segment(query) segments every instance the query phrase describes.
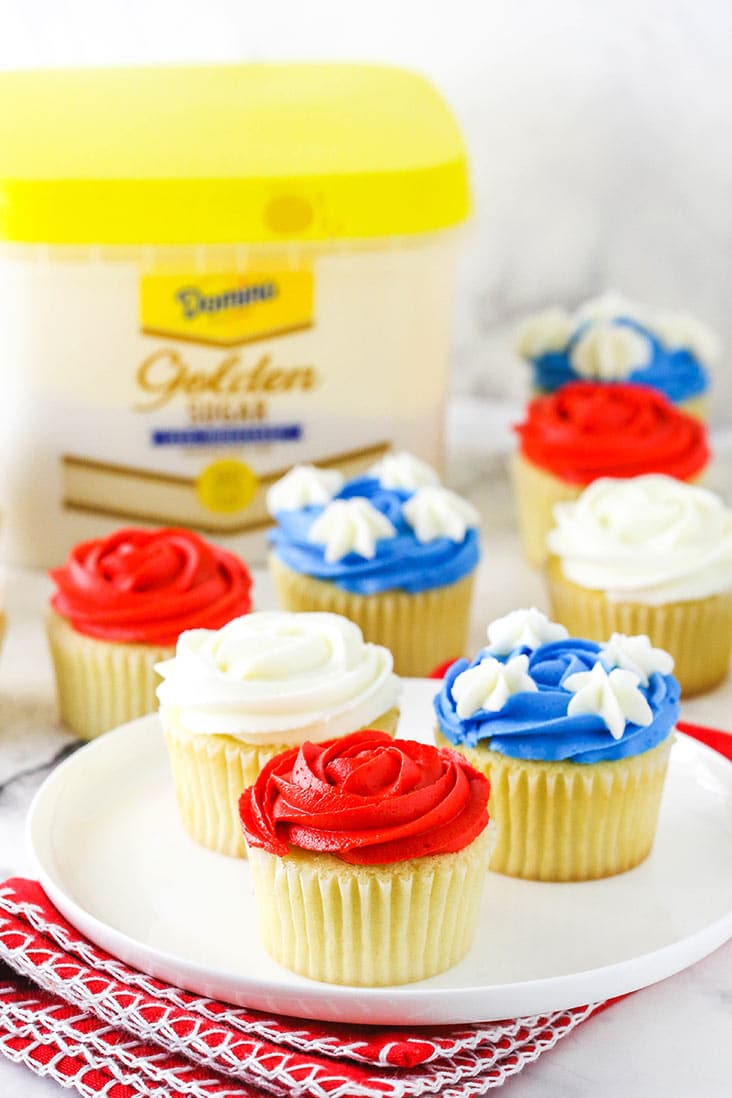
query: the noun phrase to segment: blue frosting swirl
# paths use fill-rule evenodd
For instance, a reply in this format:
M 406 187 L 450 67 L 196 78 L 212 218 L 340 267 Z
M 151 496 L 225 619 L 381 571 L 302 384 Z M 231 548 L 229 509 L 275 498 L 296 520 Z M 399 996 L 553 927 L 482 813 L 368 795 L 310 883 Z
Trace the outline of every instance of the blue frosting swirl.
M 663 392 L 672 402 L 679 403 L 702 394 L 708 389 L 709 381 L 707 372 L 699 361 L 688 348 L 668 348 L 648 329 L 629 318 L 618 317 L 611 322 L 632 328 L 649 339 L 652 349 L 651 361 L 646 365 L 631 372 L 623 381 L 645 384 Z M 586 323 L 577 330 L 564 350 L 548 352 L 531 360 L 534 370 L 534 384 L 537 389 L 551 393 L 570 381 L 587 380 L 572 368 L 570 358 L 573 347 L 587 328 Z
M 427 543 L 420 543 L 402 514 L 402 505 L 415 493 L 401 489 L 386 489 L 375 477 L 362 476 L 348 481 L 334 498 L 365 497 L 391 521 L 397 532 L 396 537 L 377 540 L 375 556 L 370 560 L 352 552 L 335 562 L 325 561 L 325 546 L 308 541 L 309 529 L 325 508 L 318 506 L 277 512 L 277 525 L 269 534 L 270 544 L 283 563 L 296 572 L 333 583 L 349 593 L 368 595 L 395 589 L 414 594 L 456 582 L 473 571 L 480 560 L 479 533 L 474 527 L 468 530 L 462 542 L 456 543 L 446 536 Z
M 592 641 L 569 638 L 543 644 L 532 653 L 528 648 L 521 648 L 500 659 L 504 662 L 513 655 L 529 654 L 528 672 L 538 686 L 537 692 L 524 691 L 511 696 L 500 711 L 479 710 L 467 719 L 458 716 L 451 688 L 459 674 L 492 653 L 487 648 L 480 651 L 473 661 L 459 660 L 451 666 L 434 701 L 434 707 L 442 734 L 456 746 L 474 747 L 484 740 L 492 750 L 514 758 L 550 761 L 568 760 L 583 764 L 615 760 L 643 753 L 655 747 L 669 735 L 678 718 L 680 687 L 675 677 L 653 672 L 646 687 L 639 687 L 649 704 L 653 715 L 651 725 L 644 727 L 628 722 L 621 738 L 615 741 L 601 717 L 592 714 L 568 715 L 567 710 L 573 694 L 562 685 L 571 674 L 591 669 L 601 656 L 600 646 Z

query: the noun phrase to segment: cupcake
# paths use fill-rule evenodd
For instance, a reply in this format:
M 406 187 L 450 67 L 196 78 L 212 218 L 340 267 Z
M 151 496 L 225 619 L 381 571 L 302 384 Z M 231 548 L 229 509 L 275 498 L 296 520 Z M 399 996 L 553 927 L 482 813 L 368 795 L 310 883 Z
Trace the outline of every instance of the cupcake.
M 368 640 L 391 648 L 399 675 L 425 676 L 438 664 L 465 651 L 474 573 L 480 557 L 477 510 L 468 502 L 439 484 L 435 471 L 407 453 L 386 456 L 364 475 L 344 483 L 340 473 L 306 465 L 296 466 L 268 492 L 268 507 L 277 521 L 271 539 L 270 563 L 280 604 L 288 610 L 322 610 L 340 613 L 357 623 Z
M 458 660 L 448 671 L 435 700 L 439 739 L 460 749 L 471 763 L 489 777 L 491 787 L 490 812 L 497 831 L 489 868 L 506 875 L 544 881 L 577 881 L 612 876 L 643 862 L 652 848 L 675 722 L 678 715 L 679 684 L 671 674 L 674 662 L 668 653 L 652 646 L 647 636 L 612 635 L 605 644 L 570 637 L 565 629 L 533 609 L 515 611 L 488 627 L 488 644 L 472 662 Z
M 427 978 L 458 963 L 471 945 L 489 858 L 488 781 L 455 752 L 409 741 L 392 740 L 377 731 L 364 730 L 343 739 L 293 748 L 269 762 L 253 786 L 245 791 L 240 802 L 241 823 L 246 837 L 264 947 L 279 964 L 301 975 L 331 983 L 365 986 L 400 984 Z
M 56 589 L 48 619 L 48 635 L 55 671 L 61 719 L 80 737 L 90 739 L 114 726 L 155 711 L 156 663 L 173 655 L 177 638 L 183 630 L 199 627 L 216 628 L 251 609 L 251 577 L 245 565 L 234 555 L 212 545 L 188 530 L 123 528 L 110 536 L 81 543 L 72 549 L 64 565 L 49 572 Z
M 648 473 L 663 473 L 685 480 L 699 479 L 709 460 L 706 428 L 699 420 L 678 410 L 661 394 L 645 386 L 621 384 L 610 386 L 585 381 L 568 385 L 552 395 L 537 398 L 529 404 L 524 422 L 515 427 L 521 443 L 513 467 L 519 526 L 528 560 L 538 567 L 546 558 L 546 535 L 553 525 L 553 507 L 558 502 L 577 498 L 585 486 L 601 476 L 631 477 Z
M 0 648 L 1 650 L 6 628 L 7 621 L 4 609 L 4 574 L 0 571 Z
M 686 313 L 658 312 L 633 304 L 613 293 L 588 302 L 573 314 L 559 308 L 551 308 L 529 318 L 520 329 L 516 350 L 532 367 L 534 392 L 541 394 L 553 393 L 567 383 L 579 380 L 591 380 L 607 384 L 628 381 L 651 386 L 685 411 L 702 418 L 706 416 L 710 366 L 717 360 L 719 352 L 716 337 L 702 324 Z
M 394 735 L 398 718 L 397 700 L 399 688 L 389 650 L 366 642 L 357 626 L 341 617 L 325 613 L 299 614 L 273 611 L 254 613 L 233 621 L 218 631 L 199 629 L 186 632 L 179 638 L 175 657 L 157 666 L 163 681 L 158 689 L 161 717 L 171 761 L 176 794 L 184 826 L 195 842 L 227 855 L 246 855 L 238 815 L 238 800 L 243 790 L 255 781 L 264 764 L 293 745 L 345 736 L 368 725 Z
M 555 510 L 556 525 L 547 538 L 550 552 L 547 579 L 553 615 L 574 633 L 598 640 L 613 631 L 647 633 L 654 644 L 668 650 L 675 659 L 675 671 L 685 697 L 715 687 L 728 673 L 732 643 L 732 512 L 715 493 L 662 476 L 645 476 L 627 480 L 602 479 L 589 486 L 576 502 L 560 504 Z

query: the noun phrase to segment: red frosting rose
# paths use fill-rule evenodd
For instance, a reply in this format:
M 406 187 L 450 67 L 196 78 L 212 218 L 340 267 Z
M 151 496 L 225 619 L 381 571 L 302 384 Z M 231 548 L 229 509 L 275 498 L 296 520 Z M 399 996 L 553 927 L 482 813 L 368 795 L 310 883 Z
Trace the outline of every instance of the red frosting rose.
M 454 852 L 464 848 L 487 826 L 489 781 L 456 752 L 410 741 L 393 740 L 383 732 L 363 729 L 348 736 L 316 744 L 308 742 L 274 757 L 241 797 L 239 807 L 244 834 L 248 843 L 277 855 L 287 855 L 290 846 L 320 853 L 332 853 L 348 863 L 366 865 L 391 863 L 428 855 Z
M 218 628 L 251 609 L 251 577 L 245 565 L 236 556 L 206 542 L 194 533 L 183 529 L 149 530 L 131 528 L 119 530 L 107 538 L 80 543 L 70 553 L 64 566 L 49 572 L 58 589 L 51 604 L 80 633 L 105 640 L 174 646 L 181 631 L 193 628 Z
M 659 391 L 640 384 L 577 382 L 565 385 L 554 393 L 534 399 L 529 405 L 526 420 L 515 428 L 521 439 L 521 453 L 531 462 L 567 481 L 584 485 L 602 476 L 629 477 L 651 473 L 662 473 L 686 480 L 696 476 L 709 460 L 706 429 L 699 420 L 678 409 Z

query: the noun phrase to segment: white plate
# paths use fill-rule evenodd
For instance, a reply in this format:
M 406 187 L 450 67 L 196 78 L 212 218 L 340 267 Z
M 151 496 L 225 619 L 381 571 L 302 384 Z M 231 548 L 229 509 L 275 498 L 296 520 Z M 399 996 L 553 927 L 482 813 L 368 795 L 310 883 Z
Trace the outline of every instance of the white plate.
M 680 735 L 673 751 L 656 844 L 646 864 L 613 879 L 579 884 L 541 884 L 488 874 L 476 941 L 466 958 L 450 971 L 420 983 L 385 989 L 353 989 L 328 985 L 294 976 L 271 961 L 258 944 L 255 906 L 246 862 L 210 853 L 188 840 L 178 818 L 160 725 L 154 716 L 131 723 L 83 748 L 52 773 L 35 797 L 28 823 L 29 842 L 43 888 L 67 919 L 100 946 L 147 973 L 202 994 L 263 1010 L 316 1019 L 386 1024 L 465 1022 L 526 1015 L 584 1004 L 644 987 L 696 962 L 732 936 L 732 763 L 696 742 Z M 435 682 L 415 680 L 405 684 L 400 735 L 430 739 Z

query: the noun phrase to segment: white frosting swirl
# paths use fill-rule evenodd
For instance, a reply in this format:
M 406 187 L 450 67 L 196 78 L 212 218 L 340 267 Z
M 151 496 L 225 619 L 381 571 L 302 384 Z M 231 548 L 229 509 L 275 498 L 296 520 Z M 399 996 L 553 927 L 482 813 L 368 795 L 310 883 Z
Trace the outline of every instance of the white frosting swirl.
M 455 493 L 441 486 L 429 486 L 418 489 L 413 496 L 403 504 L 402 513 L 406 521 L 412 528 L 418 541 L 423 544 L 444 537 L 458 543 L 463 541 L 469 528 L 478 527 L 480 522 L 479 512 L 473 505 Z
M 560 559 L 563 574 L 570 580 L 586 588 L 604 591 L 610 599 L 653 605 L 702 598 L 732 589 L 732 511 L 712 492 L 658 473 L 629 479 L 602 478 L 590 484 L 576 501 L 555 505 L 555 527 L 547 537 L 548 548 Z
M 310 464 L 298 464 L 291 469 L 268 489 L 266 500 L 269 513 L 274 516 L 280 511 L 301 509 L 310 506 L 327 504 L 341 488 L 344 482 L 344 477 L 340 471 L 320 468 Z
M 490 652 L 500 656 L 505 656 L 519 647 L 526 647 L 533 651 L 542 645 L 554 641 L 564 639 L 569 635 L 567 630 L 563 625 L 550 621 L 546 614 L 535 608 L 519 609 L 510 612 L 502 618 L 496 619 L 487 626 L 487 634 Z
M 391 521 L 365 498 L 353 497 L 332 501 L 308 530 L 308 541 L 325 545 L 325 560 L 330 563 L 336 562 L 353 551 L 365 559 L 374 558 L 377 540 L 396 537 L 397 532 Z
M 574 345 L 570 353 L 570 361 L 574 370 L 582 377 L 603 380 L 616 380 L 625 378 L 635 369 L 647 366 L 651 360 L 653 352 L 651 343 L 647 337 L 626 326 L 600 320 L 587 328 Z
M 623 735 L 628 721 L 645 728 L 652 723 L 653 713 L 647 700 L 639 689 L 640 679 L 633 671 L 615 668 L 609 672 L 598 661 L 590 671 L 575 673 L 564 680 L 563 687 L 574 694 L 567 708 L 568 716 L 587 714 L 600 716 L 614 739 L 619 740 Z
M 528 673 L 529 656 L 519 655 L 504 663 L 490 656 L 484 658 L 474 667 L 468 668 L 459 674 L 452 685 L 452 694 L 456 704 L 457 715 L 463 719 L 470 719 L 479 709 L 497 713 L 502 709 L 509 697 L 522 692 L 534 692 L 539 689 Z
M 179 636 L 175 657 L 156 666 L 163 679 L 156 692 L 162 709 L 172 709 L 183 728 L 192 733 L 231 735 L 249 742 L 293 744 L 342 736 L 365 726 L 394 706 L 399 692 L 391 654 L 386 648 L 365 642 L 359 627 L 341 616 L 327 613 L 288 613 L 275 611 L 246 614 L 218 630 L 190 630 Z
M 368 475 L 376 477 L 384 488 L 393 489 L 415 490 L 424 486 L 439 485 L 440 479 L 436 471 L 429 465 L 407 452 L 387 453 L 382 459 L 368 470 Z
M 533 359 L 550 352 L 564 350 L 570 339 L 573 327 L 570 315 L 566 310 L 558 307 L 550 307 L 528 318 L 519 328 L 516 340 L 516 348 L 519 355 L 526 359 Z

